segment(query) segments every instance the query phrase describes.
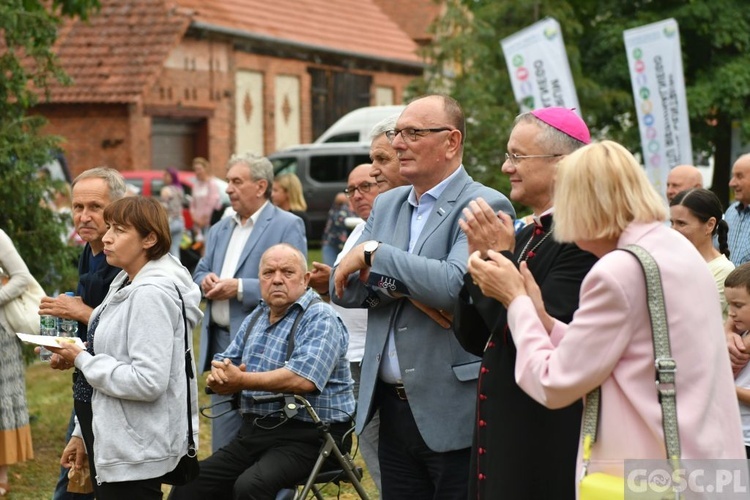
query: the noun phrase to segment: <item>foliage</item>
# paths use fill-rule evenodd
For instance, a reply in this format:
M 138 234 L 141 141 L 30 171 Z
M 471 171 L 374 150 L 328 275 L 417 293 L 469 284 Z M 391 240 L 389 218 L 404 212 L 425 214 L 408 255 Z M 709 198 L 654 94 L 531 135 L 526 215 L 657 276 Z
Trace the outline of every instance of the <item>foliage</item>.
M 50 2 L 35 0 L 5 0 L 0 5 L 0 124 L 0 224 L 15 244 L 31 271 L 48 292 L 64 287 L 75 289 L 77 250 L 66 246 L 61 236 L 66 233 L 63 219 L 46 206 L 55 188 L 49 180 L 38 174 L 39 168 L 49 161 L 57 148 L 58 138 L 40 135 L 40 129 L 46 122 L 42 117 L 29 115 L 28 110 L 36 104 L 51 78 L 64 82 L 69 81 L 57 65 L 52 48 L 62 16 L 79 16 L 84 18 L 90 10 L 98 6 L 97 0 L 54 0 Z
M 732 123 L 738 123 L 743 131 L 750 132 L 750 121 L 743 117 L 750 101 L 750 12 L 743 0 L 717 0 L 710 2 L 683 0 L 535 0 L 447 0 L 445 14 L 434 27 L 434 43 L 425 48 L 425 58 L 432 63 L 424 78 L 414 84 L 412 92 L 447 91 L 462 103 L 469 119 L 465 164 L 477 179 L 505 192 L 507 185 L 500 168 L 513 119 L 518 113 L 500 44 L 502 39 L 547 16 L 556 18 L 561 25 L 582 112 L 595 137 L 605 137 L 622 143 L 632 151 L 640 152 L 640 142 L 623 39 L 623 30 L 673 17 L 679 22 L 693 146 L 695 151 L 715 151 L 714 189 L 725 201 L 731 164 L 730 151 Z

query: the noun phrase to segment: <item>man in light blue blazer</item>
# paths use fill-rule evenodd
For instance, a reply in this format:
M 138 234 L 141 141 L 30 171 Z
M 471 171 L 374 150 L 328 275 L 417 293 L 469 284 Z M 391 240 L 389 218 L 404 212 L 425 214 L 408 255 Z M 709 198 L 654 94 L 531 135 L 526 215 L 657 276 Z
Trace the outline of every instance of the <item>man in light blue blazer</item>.
M 465 498 L 467 494 L 471 440 L 473 431 L 479 359 L 463 350 L 449 330 L 428 316 L 419 306 L 423 304 L 439 311 L 449 319 L 452 315 L 467 265 L 468 247 L 466 236 L 457 224 L 464 208 L 473 198 L 482 197 L 494 208 L 515 216 L 512 205 L 503 195 L 472 180 L 461 165 L 466 122 L 457 101 L 447 96 L 430 95 L 411 102 L 398 119 L 395 129 L 387 133 L 400 159 L 400 173 L 413 185 L 396 188 L 378 196 L 359 242 L 336 267 L 330 282 L 333 301 L 345 307 L 369 307 L 366 345 L 362 365 L 357 417 L 357 433 L 361 431 L 377 408 L 380 412 L 379 456 L 383 498 L 436 499 Z
M 206 241 L 206 251 L 195 270 L 193 279 L 202 289 L 207 305 L 201 332 L 198 368 L 200 372 L 210 370 L 214 355 L 224 352 L 246 316 L 252 312 L 260 300 L 258 273 L 261 256 L 268 248 L 279 243 L 289 243 L 307 256 L 307 244 L 303 219 L 270 204 L 273 179 L 273 166 L 267 158 L 246 153 L 230 158 L 227 168 L 227 193 L 236 215 L 223 219 L 211 228 Z M 212 451 L 216 451 L 234 438 L 242 424 L 242 418 L 237 410 L 212 420 Z M 227 399 L 222 396 L 212 395 L 212 404 Z M 220 405 L 216 412 L 228 409 L 230 405 Z

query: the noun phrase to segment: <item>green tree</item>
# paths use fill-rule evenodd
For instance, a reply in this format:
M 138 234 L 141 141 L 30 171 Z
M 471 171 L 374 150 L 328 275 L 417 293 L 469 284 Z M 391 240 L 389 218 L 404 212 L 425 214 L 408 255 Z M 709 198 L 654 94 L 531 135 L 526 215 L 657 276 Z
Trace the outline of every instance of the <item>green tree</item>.
M 474 178 L 507 194 L 510 188 L 507 176 L 501 172 L 508 137 L 519 108 L 514 98 L 509 77 L 500 44 L 501 40 L 546 16 L 555 17 L 563 27 L 566 46 L 575 80 L 578 85 L 579 98 L 584 86 L 589 86 L 588 81 L 582 77 L 577 47 L 570 42 L 576 38 L 571 33 L 578 33 L 583 29 L 567 2 L 554 0 L 534 2 L 519 0 L 507 1 L 485 0 L 447 0 L 444 16 L 433 25 L 434 43 L 424 48 L 424 57 L 431 63 L 423 79 L 415 82 L 411 93 L 436 92 L 448 92 L 461 103 L 467 116 L 467 128 L 464 164 Z M 524 207 L 516 206 L 519 214 L 529 212 Z
M 446 0 L 446 13 L 434 26 L 435 41 L 423 50 L 430 65 L 423 79 L 414 84 L 411 92 L 446 91 L 463 103 L 468 119 L 465 164 L 475 178 L 504 192 L 508 191 L 507 181 L 500 171 L 512 120 L 518 113 L 500 44 L 502 39 L 547 16 L 556 18 L 560 23 L 583 115 L 595 137 L 605 137 L 622 143 L 633 152 L 640 152 L 641 148 L 623 38 L 623 30 L 673 17 L 679 22 L 693 147 L 695 151 L 715 151 L 715 168 L 713 188 L 724 201 L 728 199 L 727 184 L 732 161 L 730 148 L 732 127 L 738 124 L 742 131 L 750 131 L 750 122 L 743 116 L 750 100 L 750 12 L 744 0 L 715 0 L 711 2 L 683 0 L 638 0 L 627 2 L 615 0 Z
M 57 31 L 64 17 L 80 17 L 85 19 L 89 11 L 99 6 L 97 0 L 54 0 L 50 2 L 35 0 L 4 0 L 0 5 L 0 101 L 0 226 L 13 241 L 33 274 L 49 292 L 56 289 L 75 289 L 77 250 L 67 246 L 62 240 L 65 228 L 62 218 L 45 206 L 45 198 L 56 188 L 48 178 L 39 175 L 39 168 L 49 162 L 57 147 L 60 139 L 52 136 L 44 136 L 39 132 L 46 122 L 42 117 L 30 115 L 28 111 L 43 97 L 49 81 L 54 78 L 62 82 L 70 82 L 57 64 L 52 48 L 57 36 Z
M 728 201 L 728 182 L 733 160 L 732 143 L 732 128 L 736 125 L 745 133 L 750 132 L 750 121 L 745 117 L 750 101 L 750 11 L 745 0 L 680 1 L 662 0 L 624 2 L 613 0 L 600 2 L 586 1 L 578 2 L 578 16 L 592 20 L 579 42 L 588 73 L 597 75 L 597 81 L 602 88 L 630 90 L 626 57 L 622 35 L 623 30 L 673 17 L 679 23 L 693 151 L 714 152 L 715 167 L 712 188 L 723 201 Z M 628 145 L 633 151 L 640 150 L 637 137 L 637 128 L 634 124 Z M 617 112 L 635 114 L 631 97 L 628 108 L 620 107 Z

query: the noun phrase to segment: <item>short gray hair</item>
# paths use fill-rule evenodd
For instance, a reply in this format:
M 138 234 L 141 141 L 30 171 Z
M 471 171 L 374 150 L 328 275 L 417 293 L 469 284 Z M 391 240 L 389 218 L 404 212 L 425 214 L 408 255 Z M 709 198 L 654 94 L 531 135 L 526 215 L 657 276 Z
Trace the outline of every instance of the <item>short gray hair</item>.
M 551 126 L 538 118 L 530 112 L 526 112 L 517 116 L 513 123 L 514 127 L 520 122 L 536 124 L 542 132 L 535 137 L 536 144 L 542 146 L 544 150 L 552 154 L 557 154 L 566 155 L 586 145 L 586 144 L 570 136 Z
M 108 187 L 110 201 L 115 201 L 124 197 L 127 190 L 127 186 L 123 177 L 118 170 L 110 167 L 102 166 L 89 169 L 76 176 L 70 188 L 74 187 L 80 180 L 91 178 L 98 178 L 104 180 Z
M 267 180 L 267 188 L 264 194 L 267 199 L 270 199 L 272 191 L 274 179 L 273 165 L 268 158 L 249 152 L 232 155 L 227 164 L 227 170 L 238 164 L 243 164 L 249 168 L 250 172 L 250 176 L 253 181 Z
M 401 113 L 397 113 L 387 117 L 374 125 L 369 134 L 370 140 L 374 140 L 387 131 L 395 128 L 397 121 Z

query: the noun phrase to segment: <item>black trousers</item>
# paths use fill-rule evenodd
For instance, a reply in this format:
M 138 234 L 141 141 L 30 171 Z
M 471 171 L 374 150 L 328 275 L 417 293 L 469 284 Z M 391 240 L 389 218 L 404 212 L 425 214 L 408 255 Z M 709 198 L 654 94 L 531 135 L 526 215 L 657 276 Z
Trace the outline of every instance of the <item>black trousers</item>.
M 382 498 L 389 500 L 411 500 L 466 499 L 468 495 L 468 484 L 470 453 L 470 448 L 441 453 L 433 451 L 426 445 L 417 426 L 407 400 L 401 400 L 393 388 L 378 381 L 376 392 L 376 402 L 379 406 L 380 416 L 379 446 L 378 451 L 382 485 Z M 451 410 L 446 406 L 446 412 Z
M 304 481 L 310 474 L 318 456 L 322 440 L 319 432 L 312 423 L 292 419 L 283 423 L 277 418 L 256 419 L 257 415 L 245 414 L 240 432 L 234 440 L 200 463 L 200 476 L 187 485 L 173 488 L 169 498 L 173 500 L 180 500 L 261 499 L 274 500 L 279 491 Z M 350 424 L 331 424 L 331 433 L 338 443 L 345 431 L 350 428 Z

